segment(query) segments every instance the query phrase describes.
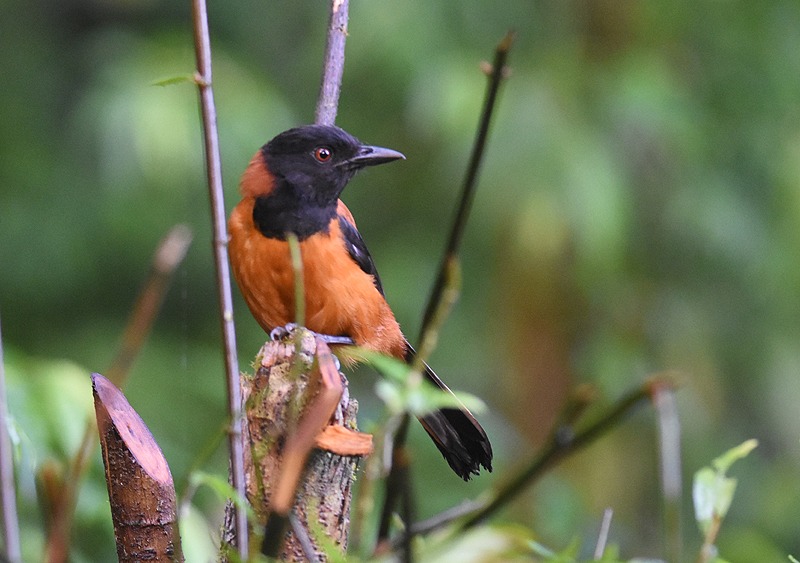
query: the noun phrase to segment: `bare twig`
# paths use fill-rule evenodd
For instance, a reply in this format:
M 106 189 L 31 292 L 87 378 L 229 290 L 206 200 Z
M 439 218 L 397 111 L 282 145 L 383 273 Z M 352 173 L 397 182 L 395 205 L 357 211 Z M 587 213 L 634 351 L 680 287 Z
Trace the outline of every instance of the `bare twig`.
M 696 559 L 697 563 L 710 563 L 717 559 L 717 549 L 715 546 L 716 540 L 720 530 L 722 522 L 722 518 L 718 514 L 714 514 L 704 538 L 704 540 Z
M 505 64 L 514 36 L 514 32 L 508 32 L 498 45 L 495 52 L 494 66 L 491 70 L 483 108 L 464 182 L 458 208 L 440 266 L 438 274 L 424 313 L 420 334 L 421 352 L 429 353 L 436 338 L 437 326 L 441 321 L 436 319 L 442 316 L 452 303 L 453 297 L 446 295 L 450 278 L 449 289 L 453 288 L 458 261 L 458 251 L 474 197 L 480 164 L 483 158 L 491 117 L 496 103 L 498 90 L 503 78 L 508 74 Z M 408 472 L 409 468 L 393 464 L 387 482 L 387 490 L 378 537 L 379 543 L 388 540 L 388 517 L 392 512 L 394 504 L 398 497 L 408 495 L 400 489 L 396 490 L 389 486 L 392 483 L 400 485 L 410 482 L 409 479 L 394 478 L 392 474 L 396 471 Z M 407 459 L 405 452 L 405 433 L 395 437 L 393 459 Z M 407 427 L 409 420 L 409 415 L 405 412 L 399 428 Z M 417 360 L 419 365 L 424 359 L 426 355 L 420 354 Z M 407 527 L 403 537 L 411 536 Z
M 193 0 L 194 37 L 197 66 L 196 82 L 199 90 L 203 127 L 208 186 L 210 196 L 219 307 L 225 359 L 228 410 L 230 419 L 229 447 L 232 484 L 238 495 L 245 498 L 245 477 L 242 440 L 241 393 L 233 316 L 232 296 L 227 246 L 226 218 L 215 105 L 212 84 L 212 64 L 206 0 Z M 248 531 L 246 514 L 237 503 L 235 507 L 234 524 L 237 551 L 244 561 L 248 556 Z
M 184 225 L 174 226 L 159 244 L 153 257 L 150 272 L 131 311 L 122 340 L 108 371 L 110 380 L 120 388 L 124 387 L 130 370 L 150 331 L 177 268 L 184 258 L 192 239 L 191 231 Z M 69 537 L 75 505 L 82 479 L 97 441 L 96 420 L 90 418 L 78 449 L 69 464 L 68 474 L 64 477 L 64 487 L 52 508 L 52 522 L 47 543 L 47 560 L 51 563 L 66 561 L 69 551 Z
M 308 562 L 313 563 L 319 561 L 314 546 L 307 530 L 294 513 L 290 513 L 288 518 L 291 529 L 301 547 L 304 557 Z
M 508 74 L 505 65 L 509 51 L 513 43 L 515 35 L 514 31 L 509 31 L 496 47 L 494 62 L 492 67 L 481 117 L 475 141 L 465 177 L 458 209 L 441 263 L 435 284 L 428 301 L 423 318 L 421 330 L 421 336 L 426 331 L 444 289 L 444 282 L 449 261 L 457 255 L 471 207 L 477 184 L 477 178 L 484 152 L 492 116 L 496 103 L 499 87 L 504 77 Z
M 344 65 L 344 56 L 347 31 L 349 4 L 349 0 L 331 0 L 331 6 L 323 73 L 315 116 L 315 123 L 323 125 L 333 125 L 336 118 Z
M 121 388 L 125 386 L 130 369 L 152 327 L 162 304 L 175 271 L 185 257 L 193 237 L 191 230 L 185 225 L 180 224 L 173 227 L 159 244 L 153 257 L 149 276 L 139 294 L 127 323 L 120 347 L 117 351 L 111 365 L 107 371 L 107 378 L 115 385 Z
M 479 499 L 477 500 L 466 500 L 461 503 L 443 511 L 423 521 L 415 523 L 411 526 L 411 535 L 425 534 L 431 531 L 439 529 L 455 521 L 474 513 L 485 506 L 485 502 Z
M 410 468 L 410 464 L 406 461 L 404 465 L 405 470 L 396 474 L 401 481 L 398 488 L 401 494 L 400 501 L 400 515 L 405 525 L 401 538 L 402 545 L 401 556 L 402 563 L 410 563 L 413 561 L 411 545 L 412 536 L 408 528 L 408 523 L 413 522 L 416 512 L 413 492 L 412 479 Z
M 613 515 L 613 509 L 607 507 L 604 511 L 603 517 L 594 553 L 594 559 L 599 560 L 603 557 L 607 543 L 610 529 L 611 522 Z
M 408 476 L 410 472 L 409 458 L 405 445 L 410 419 L 408 413 L 403 413 L 398 422 L 397 429 L 392 438 L 392 445 L 391 468 L 386 479 L 386 497 L 383 504 L 378 530 L 378 541 L 377 552 L 379 553 L 385 549 L 385 543 L 389 537 L 391 520 L 395 505 L 399 499 L 406 497 L 409 493 L 404 489 L 409 483 Z M 402 552 L 401 557 L 404 561 L 408 561 L 410 554 L 410 534 L 403 532 L 400 547 Z M 409 520 L 404 520 L 408 531 Z
M 461 290 L 462 276 L 461 267 L 457 256 L 451 255 L 445 260 L 443 273 L 444 277 L 436 306 L 422 334 L 413 368 L 417 371 L 424 369 L 424 364 L 428 359 L 437 345 L 439 333 L 446 319 L 449 315 L 458 299 Z
M 680 421 L 678 416 L 674 385 L 668 384 L 653 384 L 653 399 L 657 416 L 662 489 L 662 493 L 664 500 L 664 523 L 667 561 L 682 561 L 681 503 L 682 493 L 682 481 L 680 439 Z
M 409 412 L 403 412 L 400 416 L 394 435 L 391 439 L 392 451 L 389 474 L 386 480 L 386 492 L 377 537 L 378 541 L 377 552 L 383 550 L 389 537 L 391 519 L 396 504 L 400 499 L 403 521 L 406 526 L 402 534 L 400 545 L 402 551 L 401 556 L 406 561 L 410 559 L 410 541 L 411 535 L 409 525 L 413 520 L 410 484 L 411 478 L 410 456 L 406 448 L 407 435 L 410 418 Z M 412 367 L 417 373 L 423 369 L 424 361 L 433 350 L 440 328 L 457 298 L 460 287 L 460 270 L 456 256 L 451 258 L 447 264 L 446 276 L 441 297 L 427 329 L 424 334 L 419 353 L 415 359 Z
M 11 563 L 17 563 L 21 561 L 21 555 L 18 518 L 16 503 L 16 492 L 12 452 L 8 423 L 9 418 L 7 407 L 3 353 L 2 332 L 0 330 L 0 499 L 2 507 L 4 547 L 3 557 Z
M 613 428 L 635 409 L 651 397 L 652 383 L 648 382 L 624 396 L 606 413 L 595 422 L 584 429 L 574 433 L 559 431 L 535 460 L 498 490 L 489 502 L 459 526 L 463 531 L 483 522 L 537 479 L 549 469 L 570 455 L 587 446 Z
M 593 423 L 578 431 L 562 428 L 556 429 L 550 441 L 540 453 L 523 469 L 490 494 L 476 500 L 476 507 L 466 515 L 461 511 L 449 511 L 412 526 L 412 534 L 428 534 L 467 516 L 457 527 L 457 531 L 463 531 L 483 522 L 534 482 L 548 470 L 563 460 L 583 449 L 612 429 L 644 402 L 651 397 L 654 386 L 667 385 L 665 377 L 657 377 L 625 395 Z
M 289 247 L 295 283 L 294 282 L 295 292 L 295 323 L 299 326 L 305 326 L 305 288 L 303 264 L 300 244 L 297 236 L 293 233 L 287 233 L 287 242 Z

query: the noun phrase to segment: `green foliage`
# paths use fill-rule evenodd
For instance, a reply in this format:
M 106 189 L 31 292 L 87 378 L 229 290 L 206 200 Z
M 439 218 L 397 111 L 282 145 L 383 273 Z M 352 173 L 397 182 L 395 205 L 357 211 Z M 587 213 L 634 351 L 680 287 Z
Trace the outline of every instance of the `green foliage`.
M 731 465 L 735 462 L 747 456 L 758 444 L 757 440 L 751 439 L 729 450 L 712 461 L 712 467 L 703 467 L 695 473 L 693 487 L 693 496 L 696 520 L 704 537 L 704 544 L 702 550 L 702 560 L 717 563 L 724 563 L 724 560 L 717 556 L 715 544 L 720 527 L 730 508 L 736 488 L 737 480 L 726 475 Z
M 447 474 L 438 453 L 415 428 L 411 437 L 419 512 L 422 519 L 492 486 L 548 433 L 571 383 L 593 382 L 603 403 L 649 373 L 667 368 L 686 374 L 679 398 L 685 467 L 701 467 L 721 445 L 755 435 L 765 444 L 735 468 L 740 486 L 716 546 L 737 561 L 781 561 L 800 552 L 796 406 L 800 400 L 800 259 L 800 129 L 797 102 L 800 97 L 800 4 L 792 0 L 755 3 L 632 2 L 428 1 L 353 3 L 339 123 L 365 141 L 401 149 L 408 161 L 358 176 L 344 194 L 375 259 L 392 307 L 409 337 L 415 334 L 477 120 L 485 80 L 476 67 L 510 26 L 518 29 L 510 79 L 503 89 L 462 254 L 463 290 L 430 362 L 445 380 L 482 398 L 488 407 L 482 418 L 496 448 L 496 473 L 465 484 Z M 191 83 L 194 63 L 186 4 L 165 2 L 52 2 L 12 0 L 0 4 L 0 44 L 4 82 L 0 98 L 0 298 L 9 380 L 9 406 L 15 428 L 25 560 L 41 561 L 42 525 L 33 476 L 46 466 L 60 473 L 81 432 L 89 402 L 88 372 L 107 367 L 156 242 L 176 222 L 188 223 L 198 236 L 125 392 L 160 442 L 178 483 L 186 483 L 198 451 L 224 423 L 224 396 L 196 91 Z M 228 209 L 235 203 L 238 177 L 260 145 L 284 128 L 311 120 L 319 78 L 326 15 L 319 2 L 222 2 L 210 5 L 215 87 Z M 662 545 L 654 448 L 649 415 L 644 413 L 568 464 L 497 518 L 536 530 L 543 545 L 567 546 L 576 534 L 585 540 L 605 506 L 616 510 L 610 538 L 624 556 L 659 553 Z M 99 457 L 95 457 L 78 506 L 75 561 L 111 561 L 113 549 Z M 364 369 L 351 379 L 351 393 L 360 400 L 362 427 L 381 419 L 382 400 L 374 398 L 374 374 Z M 388 377 L 379 391 L 393 408 L 430 408 L 438 399 Z M 236 296 L 239 355 L 246 363 L 266 337 Z M 213 523 L 221 510 L 211 494 L 197 496 L 191 508 Z M 202 469 L 223 476 L 228 469 L 222 447 Z
M 67 479 L 71 456 L 80 443 L 90 418 L 94 416 L 89 371 L 69 361 L 28 357 L 6 347 L 4 351 L 7 392 L 15 446 L 15 466 L 17 470 L 18 504 L 21 526 L 23 557 L 25 561 L 43 561 L 44 533 L 40 508 L 48 502 L 46 491 L 59 486 Z M 87 480 L 76 508 L 75 532 L 78 537 L 84 535 L 97 538 L 95 542 L 77 544 L 73 555 L 75 562 L 100 561 L 115 553 L 108 500 L 100 456 L 94 456 L 91 461 Z
M 734 462 L 747 456 L 757 445 L 757 440 L 749 440 L 728 451 L 721 456 L 712 461 L 712 467 L 704 467 L 697 471 L 694 476 L 693 493 L 695 516 L 703 534 L 707 534 L 715 520 L 722 520 L 726 516 L 736 490 L 737 480 L 726 475 L 727 471 Z
M 479 412 L 485 410 L 485 404 L 477 397 L 464 393 L 445 393 L 423 378 L 421 374 L 415 371 L 407 364 L 394 358 L 363 349 L 352 348 L 345 352 L 347 357 L 367 362 L 384 377 L 376 383 L 375 393 L 385 404 L 392 416 L 406 411 L 418 417 L 441 408 L 465 406 L 472 411 Z

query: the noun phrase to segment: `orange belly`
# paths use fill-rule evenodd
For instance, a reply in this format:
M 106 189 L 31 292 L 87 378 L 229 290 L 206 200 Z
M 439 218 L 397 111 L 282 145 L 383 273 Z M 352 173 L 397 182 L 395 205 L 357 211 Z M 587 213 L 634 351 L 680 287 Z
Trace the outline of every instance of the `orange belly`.
M 300 243 L 305 285 L 306 325 L 309 329 L 322 334 L 350 336 L 358 345 L 400 358 L 405 356 L 405 340 L 387 303 L 375 286 L 372 277 L 363 271 L 349 256 L 343 242 L 337 221 L 332 221 L 329 233 L 318 233 Z M 263 236 L 254 225 L 252 214 L 254 202 L 253 198 L 245 198 L 234 208 L 229 223 L 229 249 L 233 273 L 247 304 L 258 323 L 268 332 L 275 328 L 295 321 L 294 274 L 287 242 Z

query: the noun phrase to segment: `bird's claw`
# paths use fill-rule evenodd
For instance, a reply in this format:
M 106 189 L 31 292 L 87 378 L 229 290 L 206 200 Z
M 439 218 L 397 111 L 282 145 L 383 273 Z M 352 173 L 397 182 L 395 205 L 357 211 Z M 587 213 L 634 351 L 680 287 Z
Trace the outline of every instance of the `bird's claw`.
M 285 339 L 289 337 L 296 330 L 298 325 L 295 323 L 288 323 L 284 326 L 276 327 L 270 331 L 270 339 L 273 341 L 280 341 Z
M 270 339 L 273 341 L 280 341 L 285 339 L 293 334 L 297 330 L 298 326 L 296 323 L 288 323 L 284 326 L 276 327 L 270 331 Z M 342 335 L 335 335 L 323 334 L 310 331 L 311 332 L 327 344 L 332 345 L 355 345 L 354 341 L 351 337 Z

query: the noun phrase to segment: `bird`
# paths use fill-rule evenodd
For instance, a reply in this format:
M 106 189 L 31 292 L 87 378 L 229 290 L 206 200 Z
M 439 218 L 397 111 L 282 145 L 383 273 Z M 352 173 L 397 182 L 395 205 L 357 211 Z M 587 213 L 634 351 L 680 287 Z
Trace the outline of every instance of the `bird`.
M 294 322 L 295 282 L 287 237 L 290 232 L 298 239 L 302 257 L 307 328 L 315 333 L 350 339 L 358 346 L 412 363 L 416 353 L 405 337 L 387 301 L 377 269 L 350 211 L 340 199 L 342 191 L 357 172 L 363 168 L 406 159 L 399 151 L 363 144 L 357 138 L 335 125 L 304 125 L 280 133 L 258 150 L 242 175 L 240 185 L 241 200 L 233 209 L 228 222 L 231 269 L 246 303 L 255 319 L 267 333 Z M 485 431 L 465 406 L 437 409 L 418 418 L 452 470 L 464 480 L 480 473 L 480 468 L 492 469 L 492 447 Z M 453 393 L 428 365 L 423 364 L 425 378 L 445 392 Z

